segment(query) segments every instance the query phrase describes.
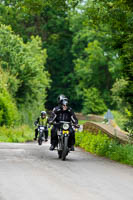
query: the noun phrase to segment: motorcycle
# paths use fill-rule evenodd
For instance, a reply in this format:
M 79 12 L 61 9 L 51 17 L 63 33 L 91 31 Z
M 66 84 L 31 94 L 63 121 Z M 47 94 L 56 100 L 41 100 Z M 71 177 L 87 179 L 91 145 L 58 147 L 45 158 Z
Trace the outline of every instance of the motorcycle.
M 41 145 L 42 145 L 42 143 L 44 140 L 45 132 L 46 126 L 40 126 L 42 125 L 38 126 L 38 136 L 39 134 L 38 139 L 38 144 Z
M 58 153 L 58 157 L 62 159 L 63 160 L 67 159 L 66 158 L 66 157 L 70 151 L 70 149 L 68 145 L 69 138 L 70 134 L 69 128 L 71 127 L 69 126 L 72 126 L 71 122 L 61 121 L 59 123 L 55 123 L 58 124 L 58 129 L 57 133 L 58 139 L 58 145 L 57 149 Z

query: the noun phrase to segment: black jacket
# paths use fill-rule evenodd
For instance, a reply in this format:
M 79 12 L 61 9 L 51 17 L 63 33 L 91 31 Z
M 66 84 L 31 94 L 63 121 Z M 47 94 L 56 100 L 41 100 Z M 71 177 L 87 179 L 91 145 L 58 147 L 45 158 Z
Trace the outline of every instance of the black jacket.
M 52 121 L 57 122 L 64 121 L 71 122 L 76 125 L 77 123 L 78 125 L 78 121 L 75 114 L 72 109 L 73 108 L 68 107 L 68 109 L 64 111 L 63 110 L 60 106 L 58 106 L 54 108 L 51 114 L 51 115 L 48 120 L 49 124 L 50 123 L 54 122 Z

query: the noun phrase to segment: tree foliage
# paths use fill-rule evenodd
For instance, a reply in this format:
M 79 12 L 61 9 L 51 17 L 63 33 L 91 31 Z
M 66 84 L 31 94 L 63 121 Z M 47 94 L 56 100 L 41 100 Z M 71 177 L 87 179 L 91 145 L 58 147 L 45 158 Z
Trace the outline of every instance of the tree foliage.
M 63 93 L 69 97 L 72 106 L 79 111 L 84 110 L 85 106 L 88 107 L 89 101 L 94 101 L 89 96 L 89 92 L 91 88 L 95 88 L 96 92 L 92 90 L 94 94 L 99 100 L 103 106 L 105 105 L 112 109 L 120 109 L 120 104 L 125 112 L 133 113 L 133 88 L 133 63 L 132 59 L 133 55 L 132 49 L 133 39 L 133 2 L 130 0 L 82 0 L 68 0 L 64 1 L 56 0 L 20 0 L 3 0 L 0 4 L 0 23 L 11 26 L 15 34 L 9 28 L 2 26 L 0 30 L 0 56 L 2 68 L 9 74 L 8 85 L 11 95 L 15 98 L 16 102 L 22 105 L 25 101 L 31 103 L 46 102 L 46 106 L 51 109 L 55 105 L 58 94 Z M 49 83 L 49 78 L 48 71 L 52 79 L 51 88 L 48 89 Z M 45 94 L 48 92 L 47 100 Z
M 18 36 L 14 34 L 13 33 L 10 27 L 7 27 L 3 25 L 1 25 L 0 30 L 0 53 L 1 65 L 4 70 L 9 71 L 9 72 L 12 76 L 13 77 L 9 79 L 8 86 L 9 84 L 9 90 L 18 103 L 31 103 L 35 101 L 44 101 L 46 93 L 46 88 L 48 87 L 49 83 L 49 75 L 47 71 L 44 71 L 44 65 L 46 61 L 46 50 L 42 50 L 41 47 L 41 41 L 39 37 L 32 37 L 30 41 L 25 44 L 24 44 L 22 39 Z
M 103 26 L 107 28 L 106 36 L 107 35 L 111 35 L 112 39 L 108 46 L 111 46 L 114 50 L 118 50 L 117 51 L 122 63 L 121 74 L 119 78 L 119 79 L 124 77 L 125 80 L 128 80 L 128 85 L 127 83 L 126 88 L 124 91 L 122 98 L 124 102 L 128 102 L 128 110 L 129 108 L 132 113 L 133 111 L 133 102 L 131 97 L 133 93 L 133 81 L 132 83 L 133 78 L 132 57 L 132 53 L 131 48 L 132 50 L 133 36 L 133 22 L 132 18 L 133 12 L 133 2 L 129 0 L 130 1 L 126 0 L 118 1 L 120 0 L 109 1 L 105 0 L 101 1 L 98 0 L 94 1 L 90 1 L 88 0 L 86 6 L 87 6 L 86 13 L 92 24 L 92 26 L 99 30 L 99 27 Z M 96 15 L 94 14 L 97 13 Z
M 83 111 L 84 114 L 103 114 L 107 109 L 106 104 L 105 104 L 103 99 L 102 99 L 100 94 L 97 88 L 90 88 L 88 89 L 84 89 L 84 96 Z
M 10 126 L 15 124 L 18 123 L 19 119 L 18 111 L 15 103 L 12 97 L 11 98 L 11 94 L 8 91 L 8 83 L 7 85 L 8 78 L 8 74 L 3 71 L 1 67 L 0 68 L 0 126 L 5 125 Z
M 49 74 L 45 69 L 44 66 L 47 57 L 46 50 L 42 50 L 42 45 L 40 37 L 32 37 L 30 41 L 25 44 L 22 39 L 17 35 L 15 35 L 9 26 L 1 25 L 0 28 L 0 58 L 1 66 L 4 72 L 8 74 L 8 78 L 6 83 L 8 87 L 2 92 L 4 92 L 1 97 L 1 109 L 2 114 L 4 108 L 4 111 L 6 106 L 13 110 L 13 106 L 9 105 L 12 103 L 8 103 L 6 99 L 12 100 L 13 99 L 8 97 L 12 96 L 14 98 L 13 102 L 16 102 L 17 106 L 20 110 L 25 110 L 28 115 L 30 111 L 34 109 L 34 113 L 38 108 L 43 108 L 46 100 L 46 90 L 49 86 L 50 81 Z M 14 116 L 13 111 L 9 114 Z M 4 93 L 4 98 L 3 96 Z M 5 113 L 6 116 L 6 112 Z
M 42 39 L 43 43 L 43 47 L 47 48 L 47 53 L 48 55 L 47 60 L 46 67 L 49 72 L 51 76 L 52 81 L 50 90 L 48 90 L 47 107 L 51 109 L 56 104 L 56 100 L 57 96 L 61 93 L 65 93 L 69 97 L 72 102 L 72 105 L 76 106 L 75 99 L 76 94 L 74 86 L 75 84 L 75 77 L 73 77 L 73 70 L 74 66 L 73 61 L 73 56 L 71 52 L 72 37 L 71 32 L 69 29 L 69 13 L 74 10 L 76 6 L 81 0 L 69 0 L 65 1 L 55 0 L 57 1 L 49 0 L 30 1 L 32 0 L 15 1 L 10 7 L 11 1 L 3 0 L 3 4 L 2 6 L 4 11 L 3 14 L 4 17 L 0 21 L 5 24 L 10 24 L 15 32 L 24 38 L 24 42 L 28 41 L 32 35 L 36 36 L 39 35 Z
M 73 41 L 72 50 L 74 57 L 75 68 L 76 78 L 79 83 L 77 89 L 78 94 L 82 97 L 84 102 L 84 97 L 83 93 L 85 87 L 87 89 L 93 87 L 97 88 L 100 92 L 101 96 L 106 103 L 108 107 L 112 107 L 111 92 L 110 90 L 116 78 L 120 77 L 121 73 L 122 64 L 117 50 L 112 49 L 112 36 L 108 27 L 102 25 L 96 26 L 91 26 L 92 21 L 91 16 L 91 12 L 89 16 L 86 13 L 88 9 L 88 6 L 82 8 L 82 14 L 77 13 L 72 16 L 71 25 L 71 29 L 74 34 Z

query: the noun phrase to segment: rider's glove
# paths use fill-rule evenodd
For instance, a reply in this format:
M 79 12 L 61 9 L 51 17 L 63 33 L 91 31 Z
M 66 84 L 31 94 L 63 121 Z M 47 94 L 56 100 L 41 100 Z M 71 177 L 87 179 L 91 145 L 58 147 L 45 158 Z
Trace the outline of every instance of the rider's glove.
M 37 126 L 37 123 L 35 121 L 34 125 Z
M 49 123 L 50 126 L 53 122 L 54 121 L 52 121 L 47 122 Z
M 74 124 L 75 128 L 80 128 L 80 125 L 76 124 L 75 125 Z
M 49 128 L 52 126 L 49 124 L 48 127 Z

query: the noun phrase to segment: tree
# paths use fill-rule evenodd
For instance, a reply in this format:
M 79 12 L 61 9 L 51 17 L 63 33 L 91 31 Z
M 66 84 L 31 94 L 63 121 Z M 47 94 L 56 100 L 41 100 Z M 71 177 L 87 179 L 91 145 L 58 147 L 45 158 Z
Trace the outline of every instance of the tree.
M 78 0 L 70 0 L 64 1 L 56 0 L 41 0 L 37 1 L 33 0 L 14 1 L 14 3 L 11 1 L 3 0 L 3 5 L 1 5 L 3 10 L 3 18 L 1 19 L 2 23 L 9 24 L 12 26 L 13 30 L 23 38 L 26 43 L 30 38 L 33 34 L 34 36 L 39 35 L 42 39 L 43 43 L 43 47 L 47 48 L 47 53 L 48 55 L 47 60 L 46 67 L 49 72 L 51 76 L 52 81 L 50 90 L 48 89 L 47 107 L 51 108 L 56 105 L 56 100 L 57 96 L 61 93 L 65 93 L 71 100 L 72 104 L 76 107 L 75 96 L 76 98 L 75 85 L 75 78 L 72 77 L 74 65 L 72 61 L 73 60 L 73 56 L 71 52 L 72 37 L 72 33 L 69 29 L 69 12 L 75 9 L 75 8 L 80 1 Z
M 41 101 L 43 100 L 44 102 L 46 93 L 46 89 L 49 85 L 49 75 L 47 71 L 44 71 L 44 64 L 46 61 L 46 50 L 42 50 L 41 47 L 41 41 L 39 37 L 32 37 L 30 42 L 26 44 L 24 44 L 22 39 L 18 36 L 17 36 L 12 32 L 11 28 L 3 25 L 1 25 L 0 30 L 0 53 L 1 65 L 3 69 L 9 71 L 12 75 L 14 77 L 15 83 L 11 82 L 9 82 L 10 91 L 12 91 L 12 95 L 16 98 L 17 103 L 30 103 L 35 101 L 39 101 L 40 103 L 40 98 L 41 96 Z
M 84 89 L 84 96 L 83 109 L 83 113 L 86 114 L 103 114 L 107 109 L 107 108 L 99 92 L 96 88 L 90 88 L 88 89 Z
M 7 84 L 8 78 L 8 74 L 3 71 L 1 67 L 0 68 L 0 126 L 6 125 L 9 126 L 14 125 L 18 123 L 20 118 L 19 117 L 17 108 L 15 103 L 11 95 L 8 90 L 8 86 Z
M 45 48 L 42 51 L 42 45 L 40 37 L 32 37 L 30 42 L 24 43 L 22 38 L 17 35 L 15 35 L 9 26 L 1 25 L 0 28 L 0 54 L 1 66 L 5 72 L 6 72 L 10 75 L 7 82 L 8 86 L 8 90 L 14 99 L 17 104 L 17 106 L 24 114 L 29 116 L 31 121 L 33 110 L 35 114 L 39 112 L 40 109 L 44 109 L 46 99 L 47 91 L 46 91 L 49 86 L 50 80 L 49 73 L 45 69 L 44 65 L 46 61 L 47 56 Z
M 74 36 L 73 39 L 72 52 L 73 52 L 75 67 L 76 78 L 78 83 L 77 92 L 80 96 L 84 103 L 84 88 L 88 89 L 89 88 L 94 87 L 98 89 L 102 98 L 106 103 L 108 107 L 112 107 L 111 90 L 112 86 L 115 81 L 115 79 L 121 76 L 121 72 L 122 66 L 120 58 L 117 51 L 112 48 L 113 39 L 110 30 L 108 26 L 103 26 L 103 23 L 96 25 L 92 23 L 91 15 L 92 9 L 89 16 L 87 13 L 88 9 L 88 4 L 78 8 L 82 11 L 74 14 L 71 19 L 71 30 Z M 89 8 L 93 9 L 90 2 Z
M 86 4 L 86 14 L 90 20 L 89 20 L 93 27 L 97 28 L 98 27 L 102 26 L 107 27 L 107 34 L 112 36 L 112 43 L 109 43 L 112 48 L 117 51 L 122 63 L 121 73 L 119 79 L 124 78 L 128 83 L 125 90 L 123 95 L 122 98 L 125 103 L 128 102 L 128 108 L 133 114 L 133 99 L 129 97 L 133 96 L 133 81 L 132 83 L 133 77 L 133 71 L 132 62 L 133 52 L 131 51 L 133 42 L 133 23 L 132 19 L 133 11 L 133 2 L 130 0 L 123 0 L 121 1 L 117 0 L 111 1 L 113 0 L 107 1 L 108 0 L 99 1 L 101 0 L 90 1 L 88 0 Z

